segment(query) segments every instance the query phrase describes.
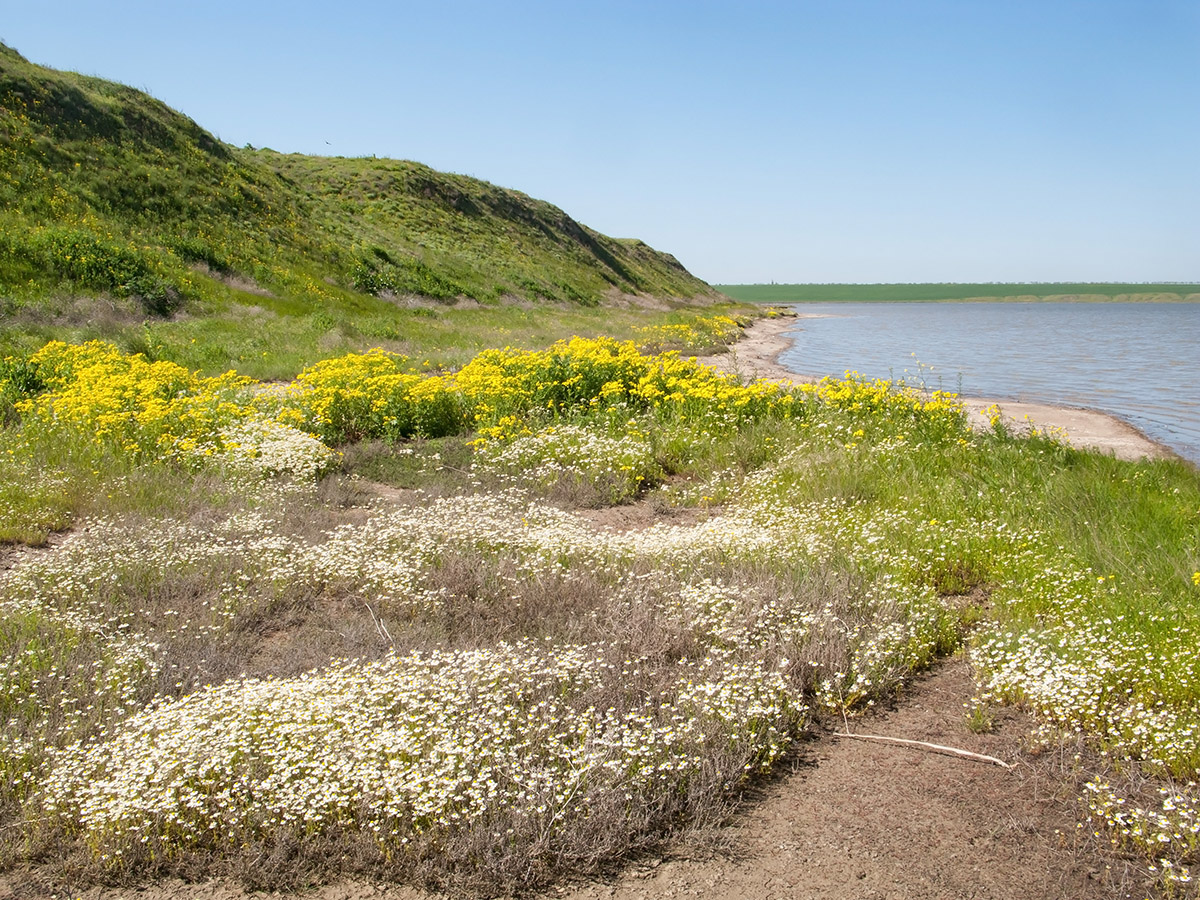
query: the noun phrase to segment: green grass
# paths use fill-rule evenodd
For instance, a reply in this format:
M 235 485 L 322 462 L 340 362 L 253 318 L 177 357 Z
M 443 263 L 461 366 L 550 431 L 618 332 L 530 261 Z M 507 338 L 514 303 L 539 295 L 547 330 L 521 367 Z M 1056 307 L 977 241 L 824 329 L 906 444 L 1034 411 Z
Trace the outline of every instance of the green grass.
M 232 307 L 227 315 L 187 318 L 169 322 L 151 321 L 119 331 L 88 326 L 28 328 L 1 353 L 24 356 L 53 338 L 75 342 L 95 338 L 109 340 L 128 352 L 140 352 L 152 359 L 166 359 L 209 375 L 233 369 L 262 380 L 291 379 L 304 367 L 325 358 L 379 346 L 440 368 L 457 368 L 486 347 L 503 345 L 533 350 L 574 335 L 593 337 L 603 334 L 625 339 L 637 339 L 637 329 L 654 323 L 684 321 L 717 314 L 747 315 L 745 306 L 722 304 L 669 311 L 653 311 L 637 308 L 568 306 L 559 308 L 500 304 L 465 308 L 438 306 L 391 312 L 364 318 L 321 313 L 298 316 L 275 315 L 253 307 Z
M 1067 300 L 1200 301 L 1200 283 L 1165 283 L 1157 284 L 1127 283 L 899 283 L 895 284 L 739 284 L 713 285 L 716 289 L 739 301 L 766 304 L 808 302 L 917 302 L 983 300 Z
M 112 448 L 78 440 L 77 434 L 56 429 L 29 429 L 15 423 L 0 430 L 0 544 L 44 545 L 53 533 L 67 531 L 78 519 L 117 516 L 186 516 L 196 509 L 217 510 L 227 507 L 238 491 L 237 486 L 212 473 L 194 477 L 169 464 L 136 465 L 128 456 Z

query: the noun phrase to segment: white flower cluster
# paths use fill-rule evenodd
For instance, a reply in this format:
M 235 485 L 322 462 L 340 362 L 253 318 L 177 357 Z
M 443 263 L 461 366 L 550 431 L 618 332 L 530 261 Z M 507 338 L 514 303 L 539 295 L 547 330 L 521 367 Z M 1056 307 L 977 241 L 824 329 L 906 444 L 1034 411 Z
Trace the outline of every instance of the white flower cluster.
M 1013 536 L 1013 542 L 998 556 L 998 568 L 1010 574 L 991 598 L 1015 611 L 1038 609 L 1037 617 L 1025 627 L 993 628 L 981 633 L 970 652 L 980 685 L 975 703 L 1022 702 L 1037 714 L 1040 724 L 1035 735 L 1049 742 L 1062 733 L 1084 735 L 1119 767 L 1134 765 L 1169 779 L 1157 809 L 1143 805 L 1098 778 L 1088 785 L 1084 798 L 1094 822 L 1108 830 L 1115 843 L 1135 848 L 1155 863 L 1159 880 L 1176 890 L 1193 880 L 1187 864 L 1200 858 L 1200 799 L 1193 781 L 1176 788 L 1173 777 L 1193 778 L 1200 765 L 1200 675 L 1196 665 L 1195 626 L 1175 616 L 1156 612 L 1157 597 L 1129 595 L 1115 576 L 1099 575 L 1075 563 L 1064 547 L 1049 547 L 1039 535 Z
M 1114 837 L 1114 844 L 1130 846 L 1158 864 L 1151 869 L 1168 888 L 1176 890 L 1195 881 L 1190 866 L 1177 863 L 1182 859 L 1196 861 L 1200 845 L 1200 799 L 1195 782 L 1188 782 L 1184 788 L 1172 786 L 1158 789 L 1156 803 L 1145 807 L 1131 804 L 1104 780 L 1096 777 L 1085 785 L 1085 797 L 1090 815 L 1095 823 L 1107 829 Z
M 1012 586 L 996 595 L 1001 602 L 1028 602 L 1034 591 L 1049 591 L 1056 605 L 1052 619 L 1044 613 L 1037 629 L 993 631 L 981 638 L 971 652 L 980 679 L 981 699 L 1019 699 L 1034 709 L 1048 726 L 1089 733 L 1109 752 L 1141 761 L 1159 772 L 1193 773 L 1200 764 L 1200 703 L 1182 704 L 1179 699 L 1200 694 L 1195 649 L 1187 628 L 1152 612 L 1153 598 L 1141 598 L 1140 611 L 1113 615 L 1097 613 L 1103 594 L 1119 590 L 1110 579 L 1046 560 L 1040 571 L 1020 578 L 1021 594 L 1014 595 Z M 1026 550 L 1026 563 L 1037 555 Z
M 339 454 L 316 438 L 288 425 L 264 419 L 258 419 L 240 423 L 221 432 L 221 443 L 224 448 L 223 454 L 232 466 L 245 468 L 269 476 L 287 474 L 302 480 L 313 481 L 336 464 Z
M 616 503 L 633 497 L 656 478 L 656 464 L 650 443 L 635 434 L 612 437 L 595 429 L 569 425 L 556 425 L 533 434 L 517 437 L 507 442 L 485 444 L 478 451 L 479 466 L 484 471 L 507 476 L 517 484 L 527 487 L 546 489 L 565 481 L 589 485 L 599 490 L 607 502 Z
M 390 510 L 310 544 L 282 533 L 269 517 L 242 514 L 210 529 L 176 523 L 133 530 L 118 523 L 94 522 L 53 555 L 10 573 L 3 589 L 33 601 L 86 610 L 131 604 L 118 626 L 144 625 L 146 614 L 169 618 L 169 611 L 131 608 L 155 576 L 218 573 L 224 586 L 204 621 L 180 622 L 172 637 L 223 628 L 264 587 L 281 596 L 302 586 L 350 591 L 373 603 L 413 613 L 458 599 L 427 587 L 426 574 L 450 554 L 466 551 L 515 564 L 517 580 L 602 574 L 613 586 L 610 607 L 644 607 L 645 618 L 689 635 L 690 652 L 664 660 L 623 656 L 621 640 L 591 646 L 519 644 L 393 656 L 376 663 L 345 663 L 292 680 L 237 680 L 146 709 L 106 729 L 103 740 L 79 742 L 56 754 L 41 793 L 45 806 L 100 847 L 144 838 L 184 844 L 281 826 L 318 827 L 351 821 L 395 843 L 424 828 L 453 828 L 499 809 L 564 828 L 606 790 L 637 794 L 653 782 L 676 791 L 715 749 L 739 760 L 727 783 L 776 758 L 804 718 L 815 658 L 830 639 L 852 650 L 844 672 L 819 672 L 818 703 L 849 703 L 880 689 L 933 654 L 952 617 L 930 592 L 881 579 L 856 600 L 854 614 L 736 581 L 736 565 L 814 564 L 840 540 L 837 505 L 785 510 L 761 503 L 690 526 L 664 526 L 623 534 L 595 530 L 586 520 L 511 493 L 440 499 L 424 507 Z M 612 709 L 592 701 L 597 696 L 624 696 Z
M 7 728 L 0 729 L 0 769 L 10 770 L 9 761 L 36 749 L 52 737 L 44 731 L 47 720 L 55 720 L 55 737 L 60 740 L 77 735 L 90 720 L 122 717 L 127 710 L 135 709 L 145 681 L 155 675 L 159 668 L 158 645 L 116 618 L 102 618 L 81 605 L 59 609 L 36 597 L 0 594 L 0 620 L 4 625 L 3 642 L 8 654 L 0 660 L 0 723 L 15 718 L 39 722 L 42 727 L 24 732 Z M 91 652 L 76 652 L 86 646 Z
M 86 830 L 93 847 L 150 834 L 187 846 L 215 840 L 233 842 L 278 826 L 310 829 L 350 822 L 395 845 L 424 830 L 456 827 L 498 812 L 539 822 L 543 829 L 566 826 L 606 792 L 636 793 L 655 781 L 683 782 L 699 767 L 706 740 L 741 749 L 746 768 L 772 762 L 804 715 L 781 674 L 713 655 L 680 667 L 675 691 L 643 699 L 628 710 L 598 709 L 586 701 L 606 675 L 598 648 L 517 645 L 474 651 L 417 653 L 368 664 L 344 664 L 293 680 L 239 680 L 150 708 L 128 720 L 114 736 L 98 743 L 76 743 L 53 755 L 53 771 L 42 785 L 43 807 Z M 744 769 L 726 773 L 732 783 L 744 777 Z

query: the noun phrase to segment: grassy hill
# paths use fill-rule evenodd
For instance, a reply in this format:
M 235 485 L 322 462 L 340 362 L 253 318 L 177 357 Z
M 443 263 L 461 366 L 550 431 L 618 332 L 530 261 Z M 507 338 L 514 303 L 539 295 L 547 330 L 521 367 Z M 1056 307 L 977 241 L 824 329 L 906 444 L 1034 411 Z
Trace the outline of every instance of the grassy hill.
M 521 307 L 556 303 L 586 326 L 589 310 L 624 298 L 713 299 L 715 293 L 670 256 L 637 241 L 610 238 L 581 225 L 555 206 L 512 190 L 405 161 L 306 157 L 225 145 L 197 124 L 141 91 L 97 78 L 43 68 L 0 46 L 0 353 L 29 350 L 50 337 L 99 337 L 208 371 L 232 365 L 262 376 L 284 375 L 317 356 L 381 343 L 402 351 L 444 329 L 449 344 L 471 345 L 471 332 L 523 334 Z
M 814 302 L 916 302 L 982 300 L 1156 300 L 1164 301 L 1200 300 L 1200 284 L 1083 283 L 904 283 L 900 284 L 762 284 L 720 285 L 714 286 L 730 297 L 745 302 L 770 303 Z

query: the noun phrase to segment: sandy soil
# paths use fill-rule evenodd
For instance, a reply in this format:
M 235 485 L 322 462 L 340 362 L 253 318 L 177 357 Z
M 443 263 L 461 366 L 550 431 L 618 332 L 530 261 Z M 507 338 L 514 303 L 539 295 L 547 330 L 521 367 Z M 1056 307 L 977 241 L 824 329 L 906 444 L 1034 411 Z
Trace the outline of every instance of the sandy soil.
M 963 403 L 975 428 L 986 429 L 991 424 L 982 411 L 993 404 L 999 405 L 1001 412 L 1012 428 L 1020 432 L 1034 426 L 1062 432 L 1073 446 L 1110 452 L 1120 459 L 1164 458 L 1176 456 L 1170 449 L 1152 440 L 1122 420 L 1107 414 L 1093 410 L 1014 401 L 963 397 Z M 816 377 L 798 374 L 780 365 L 777 357 L 792 345 L 787 334 L 804 325 L 800 320 L 810 317 L 802 314 L 757 321 L 747 328 L 742 339 L 725 354 L 700 358 L 702 362 L 748 377 L 799 382 L 816 381 Z

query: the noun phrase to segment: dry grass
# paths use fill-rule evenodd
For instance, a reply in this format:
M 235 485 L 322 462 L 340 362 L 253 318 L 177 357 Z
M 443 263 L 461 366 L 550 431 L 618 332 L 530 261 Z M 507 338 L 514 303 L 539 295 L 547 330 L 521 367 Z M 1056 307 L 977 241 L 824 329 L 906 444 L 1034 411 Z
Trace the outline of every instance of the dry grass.
M 204 685 L 249 675 L 286 677 L 327 665 L 336 658 L 377 659 L 390 652 L 438 647 L 467 649 L 526 639 L 575 644 L 601 644 L 615 674 L 631 659 L 642 661 L 636 675 L 619 674 L 574 701 L 580 706 L 624 712 L 673 689 L 678 661 L 703 655 L 705 647 L 690 623 L 661 615 L 661 595 L 677 589 L 677 581 L 643 565 L 623 574 L 575 568 L 532 578 L 504 554 L 457 548 L 438 559 L 424 574 L 425 585 L 448 601 L 417 612 L 371 600 L 347 585 L 315 584 L 282 592 L 267 577 L 255 577 L 243 586 L 248 596 L 229 623 L 194 635 L 210 618 L 223 586 L 247 567 L 247 560 L 227 555 L 186 570 L 126 570 L 107 600 L 114 618 L 124 614 L 136 595 L 148 636 L 159 644 L 160 672 L 140 689 L 139 704 L 155 696 L 183 696 Z M 343 828 L 308 834 L 278 829 L 241 847 L 198 845 L 181 853 L 151 838 L 116 864 L 101 865 L 62 831 L 41 833 L 39 847 L 7 848 L 7 855 L 55 862 L 41 872 L 65 890 L 97 880 L 124 884 L 163 874 L 191 878 L 218 873 L 236 877 L 253 889 L 294 888 L 353 872 L 473 894 L 492 895 L 544 886 L 565 873 L 597 874 L 686 830 L 700 833 L 725 819 L 736 797 L 730 791 L 750 763 L 745 745 L 722 749 L 715 731 L 712 749 L 696 773 L 670 790 L 600 791 L 566 811 L 552 829 L 545 820 L 499 810 L 454 831 L 434 830 L 415 837 L 403 854 L 385 855 L 374 837 Z M 742 600 L 737 615 L 752 618 L 765 603 L 829 613 L 850 626 L 880 627 L 858 600 L 865 590 L 860 577 L 824 567 L 809 571 L 716 560 L 689 574 L 735 587 Z M 370 515 L 360 507 L 369 497 L 360 480 L 334 476 L 313 493 L 286 495 L 271 511 L 277 528 L 303 543 L 319 543 L 331 527 Z M 849 670 L 846 633 L 817 628 L 799 643 L 767 645 L 741 651 L 752 664 L 774 667 L 783 659 L 807 661 L 791 674 L 808 694 L 821 674 Z M 87 669 L 97 646 L 82 644 L 60 666 L 63 672 Z M 99 705 L 94 720 L 74 727 L 95 734 L 115 713 Z M 52 705 L 65 686 L 47 679 L 36 702 Z M 194 510 L 192 525 L 221 518 L 221 512 Z M 18 796 L 4 800 L 7 821 L 17 813 Z M 131 535 L 147 522 L 127 521 Z

